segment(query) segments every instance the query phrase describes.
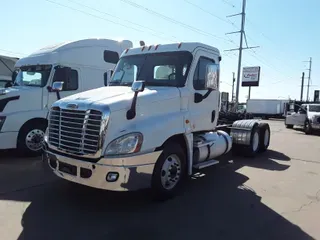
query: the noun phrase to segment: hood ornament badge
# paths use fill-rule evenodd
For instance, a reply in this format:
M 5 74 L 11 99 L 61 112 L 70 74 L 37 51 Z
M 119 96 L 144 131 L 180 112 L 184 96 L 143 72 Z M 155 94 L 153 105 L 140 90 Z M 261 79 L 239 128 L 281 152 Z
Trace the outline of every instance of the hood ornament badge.
M 78 107 L 78 105 L 77 104 L 69 103 L 71 104 L 67 104 L 67 108 L 73 109 L 77 109 Z

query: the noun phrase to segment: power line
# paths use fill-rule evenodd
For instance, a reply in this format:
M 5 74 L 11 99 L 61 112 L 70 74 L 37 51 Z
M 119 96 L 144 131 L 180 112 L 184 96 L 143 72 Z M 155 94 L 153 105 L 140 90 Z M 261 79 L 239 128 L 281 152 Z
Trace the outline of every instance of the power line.
M 44 0 L 46 1 L 56 5 L 58 5 L 62 7 L 67 8 L 71 10 L 76 11 L 89 16 L 109 22 L 113 23 L 114 24 L 119 25 L 125 28 L 133 30 L 140 32 L 144 32 L 142 30 L 132 27 L 126 25 L 118 22 L 98 16 L 82 10 L 65 5 L 51 0 Z M 155 34 L 151 33 L 150 34 L 155 36 L 159 38 L 169 40 L 166 38 L 164 38 Z
M 148 30 L 154 32 L 158 34 L 166 35 L 165 33 L 156 31 L 153 29 L 149 27 L 144 26 L 138 23 L 133 22 L 125 19 L 122 19 L 116 16 L 111 14 L 97 9 L 92 7 L 78 2 L 73 0 L 66 0 L 73 3 L 74 3 L 78 5 L 89 9 L 103 14 L 120 20 L 124 21 L 137 26 Z M 176 40 L 178 40 L 178 38 L 174 36 L 170 36 Z
M 206 36 L 210 36 L 214 38 L 223 40 L 227 42 L 228 42 L 228 40 L 224 38 L 210 33 L 197 28 L 179 21 L 155 11 L 138 4 L 129 0 L 120 0 L 123 2 L 134 7 L 149 13 L 149 14 L 154 15 L 165 20 L 173 23 L 180 26 L 190 30 Z
M 3 49 L 0 49 L 0 51 L 11 54 L 24 55 L 28 55 L 24 53 L 11 51 Z
M 220 20 L 226 23 L 230 24 L 230 22 L 225 19 L 222 18 L 210 12 L 198 5 L 187 0 L 182 0 L 185 2 L 191 5 L 196 8 L 197 8 L 202 11 L 210 15 L 215 18 Z
M 235 8 L 235 5 L 234 5 L 228 1 L 224 0 L 221 1 L 228 5 L 234 8 Z

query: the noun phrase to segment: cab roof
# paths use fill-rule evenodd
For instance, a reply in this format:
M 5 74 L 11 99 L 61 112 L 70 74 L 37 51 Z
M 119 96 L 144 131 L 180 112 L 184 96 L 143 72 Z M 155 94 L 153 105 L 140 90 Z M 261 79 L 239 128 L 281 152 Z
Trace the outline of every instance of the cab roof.
M 35 52 L 31 53 L 30 56 L 54 52 L 57 52 L 65 50 L 72 48 L 77 48 L 93 46 L 99 46 L 103 47 L 113 45 L 124 45 L 130 47 L 134 46 L 132 42 L 128 40 L 124 40 L 120 41 L 108 39 L 98 38 L 91 38 L 89 39 L 85 39 L 73 41 L 65 42 L 60 43 L 44 47 Z
M 150 53 L 165 52 L 184 51 L 193 52 L 198 48 L 207 49 L 205 50 L 211 51 L 215 53 L 219 56 L 221 56 L 220 51 L 216 48 L 202 43 L 196 42 L 181 42 L 183 43 L 162 44 L 146 46 L 144 46 L 136 48 L 127 49 L 127 50 L 123 52 L 122 56 L 131 55 L 143 54 Z

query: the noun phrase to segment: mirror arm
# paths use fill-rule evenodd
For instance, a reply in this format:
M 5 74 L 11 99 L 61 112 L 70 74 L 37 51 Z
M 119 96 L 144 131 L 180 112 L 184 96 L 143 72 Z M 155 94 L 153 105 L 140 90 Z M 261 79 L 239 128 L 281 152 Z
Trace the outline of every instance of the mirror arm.
M 60 100 L 61 99 L 60 92 L 58 91 L 56 91 L 56 95 L 58 100 Z
M 208 91 L 203 95 L 199 93 L 195 93 L 194 97 L 194 101 L 195 103 L 199 103 L 201 102 L 208 97 L 213 90 L 214 89 L 208 89 Z
M 137 100 L 138 92 L 137 90 L 134 94 L 134 95 L 130 109 L 127 111 L 126 116 L 127 120 L 131 120 L 135 118 L 136 114 L 136 104 Z

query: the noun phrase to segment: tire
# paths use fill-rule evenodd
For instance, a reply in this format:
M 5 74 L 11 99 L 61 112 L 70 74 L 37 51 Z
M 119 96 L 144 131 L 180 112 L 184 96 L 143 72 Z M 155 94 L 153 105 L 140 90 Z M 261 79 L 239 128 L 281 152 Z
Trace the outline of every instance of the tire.
M 242 156 L 251 158 L 255 157 L 258 152 L 259 152 L 260 136 L 259 125 L 255 125 L 252 129 L 251 132 L 250 141 L 250 145 L 248 146 L 240 146 L 242 147 L 236 146 L 236 152 L 240 153 Z
M 305 121 L 304 126 L 304 131 L 306 135 L 308 135 L 312 134 L 312 128 L 309 121 Z
M 22 127 L 18 135 L 17 146 L 18 151 L 25 156 L 40 156 L 42 153 L 42 143 L 44 135 L 47 126 L 44 122 L 38 121 L 34 121 L 36 122 L 31 122 Z M 32 142 L 34 142 L 33 147 L 32 146 Z
M 173 197 L 178 193 L 182 186 L 185 180 L 187 174 L 186 169 L 187 164 L 186 163 L 186 155 L 184 150 L 181 145 L 175 142 L 168 142 L 164 147 L 164 149 L 157 161 L 153 172 L 151 186 L 154 199 L 157 200 L 164 201 Z M 167 170 L 171 167 L 171 174 L 178 174 L 179 176 L 175 184 L 171 181 L 166 181 L 164 180 L 170 178 L 170 180 L 176 179 L 172 177 L 173 175 L 168 176 L 169 171 Z M 164 186 L 165 182 L 169 184 L 168 186 Z M 168 165 L 168 168 L 164 167 Z M 164 173 L 168 173 L 165 176 Z M 169 188 L 170 183 L 172 184 Z
M 289 129 L 293 129 L 293 125 L 289 124 L 285 124 L 286 128 Z
M 264 152 L 268 149 L 270 142 L 270 136 L 271 134 L 269 124 L 265 123 L 259 123 L 259 148 L 258 152 Z

